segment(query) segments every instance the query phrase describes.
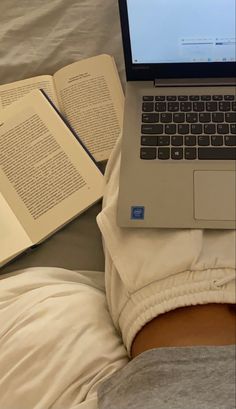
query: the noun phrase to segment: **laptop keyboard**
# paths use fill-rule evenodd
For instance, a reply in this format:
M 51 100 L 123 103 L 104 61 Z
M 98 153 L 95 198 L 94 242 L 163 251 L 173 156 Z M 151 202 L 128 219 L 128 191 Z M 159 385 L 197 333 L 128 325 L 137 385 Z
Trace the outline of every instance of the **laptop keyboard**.
M 143 97 L 142 106 L 142 117 L 140 159 L 146 160 L 236 160 L 236 97 L 233 95 L 192 95 L 164 96 L 166 95 L 152 96 L 148 95 Z

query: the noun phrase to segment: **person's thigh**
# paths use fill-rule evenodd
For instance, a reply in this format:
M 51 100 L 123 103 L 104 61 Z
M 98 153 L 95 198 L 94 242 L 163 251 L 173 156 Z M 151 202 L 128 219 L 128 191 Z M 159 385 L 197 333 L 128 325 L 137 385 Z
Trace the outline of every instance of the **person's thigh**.
M 132 347 L 132 358 L 147 350 L 155 348 L 197 346 L 213 346 L 234 345 L 236 342 L 236 312 L 235 305 L 221 304 L 205 304 L 203 305 L 190 306 L 176 309 L 161 315 L 155 318 L 144 326 L 135 338 Z

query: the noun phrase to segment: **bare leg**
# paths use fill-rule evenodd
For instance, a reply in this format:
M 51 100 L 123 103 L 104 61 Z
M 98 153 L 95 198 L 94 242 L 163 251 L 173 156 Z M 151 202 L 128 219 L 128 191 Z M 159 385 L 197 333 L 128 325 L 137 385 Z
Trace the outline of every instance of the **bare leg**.
M 146 350 L 159 347 L 172 347 L 210 345 L 228 345 L 236 343 L 236 315 L 234 306 L 229 304 L 206 304 L 180 308 L 161 315 L 157 317 L 143 327 L 134 340 L 132 347 L 132 358 Z

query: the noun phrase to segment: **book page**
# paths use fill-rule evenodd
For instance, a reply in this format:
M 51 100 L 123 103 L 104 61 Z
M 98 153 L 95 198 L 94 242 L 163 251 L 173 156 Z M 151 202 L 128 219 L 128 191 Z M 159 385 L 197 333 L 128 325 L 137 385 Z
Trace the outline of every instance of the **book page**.
M 33 91 L 29 96 L 22 99 L 8 108 L 8 118 L 4 123 L 4 110 L 0 115 L 0 121 L 4 124 L 0 128 L 0 187 L 4 197 L 34 244 L 45 238 L 102 197 L 104 184 L 104 178 L 94 163 L 48 101 L 40 91 Z M 9 111 L 14 114 L 9 120 Z
M 30 239 L 5 200 L 0 192 L 0 267 L 12 258 L 26 249 L 30 247 L 32 243 Z
M 124 97 L 116 66 L 113 58 L 107 55 L 102 55 L 77 62 L 59 70 L 54 76 L 55 85 L 61 110 L 66 117 L 85 145 L 97 161 L 107 160 L 121 130 L 123 119 Z
M 35 89 L 43 89 L 57 107 L 58 103 L 56 93 L 54 87 L 53 80 L 51 76 L 47 75 L 48 76 L 40 76 L 23 80 L 0 86 L 0 111 L 4 109 L 13 103 L 29 93 Z

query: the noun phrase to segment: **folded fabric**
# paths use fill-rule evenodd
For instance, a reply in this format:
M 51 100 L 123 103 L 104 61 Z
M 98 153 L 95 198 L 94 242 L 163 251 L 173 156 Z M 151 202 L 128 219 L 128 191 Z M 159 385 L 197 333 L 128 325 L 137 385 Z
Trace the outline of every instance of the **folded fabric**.
M 0 409 L 11 409 L 71 409 L 92 409 L 97 407 L 97 389 L 101 382 L 128 362 L 126 351 L 112 323 L 107 307 L 106 298 L 104 292 L 104 273 L 96 272 L 87 272 L 81 273 L 55 268 L 32 268 L 11 275 L 0 280 Z

